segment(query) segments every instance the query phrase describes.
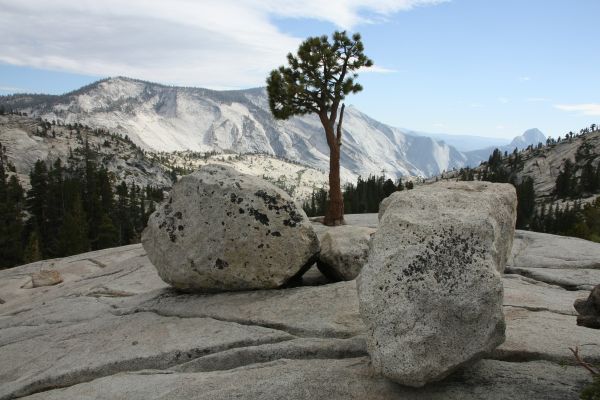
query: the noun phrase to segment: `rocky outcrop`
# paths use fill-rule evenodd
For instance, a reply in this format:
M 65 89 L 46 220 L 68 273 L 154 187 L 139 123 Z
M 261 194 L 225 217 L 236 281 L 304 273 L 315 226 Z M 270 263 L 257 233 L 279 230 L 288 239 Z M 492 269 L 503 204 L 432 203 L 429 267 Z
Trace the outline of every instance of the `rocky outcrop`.
M 500 274 L 510 250 L 516 215 L 516 194 L 513 186 L 478 182 L 460 182 L 425 186 L 411 191 L 399 192 L 390 196 L 380 220 L 379 229 L 373 237 L 368 261 L 358 279 L 360 313 L 367 327 L 367 344 L 375 370 L 387 377 L 402 384 L 418 387 L 445 377 L 458 368 L 490 352 L 504 341 L 505 324 L 502 309 L 503 292 Z
M 574 303 L 574 307 L 579 314 L 577 318 L 577 324 L 583 326 L 596 329 L 600 329 L 600 285 L 597 285 L 591 292 L 587 299 L 577 299 Z
M 600 244 L 593 242 L 575 238 L 535 232 L 523 231 L 516 231 L 512 253 L 509 259 L 506 271 L 510 273 L 522 275 L 536 280 L 563 287 L 570 290 L 590 290 L 596 285 L 600 285 Z
M 186 291 L 204 291 L 241 290 L 279 287 L 312 264 L 319 249 L 318 239 L 304 211 L 284 192 L 262 179 L 242 174 L 229 167 L 221 165 L 207 165 L 196 172 L 184 177 L 174 186 L 169 199 L 150 218 L 141 240 L 149 257 L 163 280 L 178 289 Z
M 87 399 L 133 400 L 172 399 L 218 399 L 241 398 L 250 400 L 287 399 L 487 399 L 576 399 L 582 387 L 589 382 L 589 374 L 577 365 L 568 347 L 580 346 L 582 358 L 592 363 L 600 363 L 597 331 L 576 325 L 573 306 L 574 299 L 588 296 L 588 291 L 571 291 L 517 275 L 507 275 L 503 278 L 505 297 L 506 342 L 485 359 L 459 370 L 442 381 L 419 388 L 401 386 L 375 373 L 370 363 L 365 341 L 366 329 L 360 315 L 355 281 L 281 289 L 197 295 L 175 291 L 160 279 L 142 247 L 138 244 L 38 262 L 0 272 L 0 296 L 6 302 L 0 305 L 0 400 L 17 398 L 74 400 Z M 24 288 L 36 270 L 57 270 L 65 282 L 58 285 L 35 288 Z M 377 215 L 346 216 L 346 221 L 373 226 Z
M 317 263 L 319 269 L 322 273 L 333 281 L 346 280 L 352 280 L 357 277 L 367 260 L 371 236 L 377 229 L 365 227 L 345 225 L 328 229 L 320 238 L 321 249 Z

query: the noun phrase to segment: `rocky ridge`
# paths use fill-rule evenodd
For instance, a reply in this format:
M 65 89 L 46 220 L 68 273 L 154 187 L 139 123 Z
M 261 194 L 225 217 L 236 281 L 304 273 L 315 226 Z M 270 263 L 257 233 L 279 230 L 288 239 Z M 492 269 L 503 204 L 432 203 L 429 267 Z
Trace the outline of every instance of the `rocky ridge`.
M 190 150 L 198 152 L 210 152 L 263 153 L 304 163 L 313 168 L 328 170 L 329 150 L 318 116 L 312 115 L 291 118 L 287 121 L 276 121 L 269 112 L 266 90 L 262 88 L 233 91 L 219 91 L 197 88 L 172 87 L 121 77 L 116 77 L 100 81 L 61 96 L 37 95 L 14 95 L 0 98 L 0 106 L 25 112 L 36 117 L 73 123 L 77 122 L 96 128 L 102 128 L 131 137 L 135 142 L 146 150 L 171 152 Z M 341 160 L 342 174 L 353 176 L 353 181 L 360 175 L 379 174 L 383 168 L 393 177 L 404 176 L 433 176 L 445 170 L 462 167 L 470 163 L 467 156 L 443 142 L 375 121 L 354 107 L 347 107 L 344 119 L 344 151 Z
M 172 171 L 183 173 L 196 170 L 207 164 L 218 164 L 230 166 L 243 173 L 261 177 L 290 193 L 296 199 L 304 199 L 310 196 L 314 188 L 328 187 L 328 177 L 325 172 L 297 163 L 264 154 L 202 153 L 188 151 L 165 153 L 142 150 L 134 144 L 118 135 L 103 131 L 98 131 L 85 126 L 68 126 L 51 124 L 29 117 L 14 115 L 0 115 L 0 143 L 5 150 L 7 159 L 15 168 L 15 172 L 24 186 L 28 186 L 30 172 L 38 159 L 52 164 L 58 157 L 64 162 L 80 159 L 87 139 L 91 149 L 97 156 L 98 162 L 112 174 L 117 182 L 124 181 L 129 185 L 133 183 L 143 187 L 148 185 L 169 190 L 173 183 Z M 354 175 L 350 174 L 343 177 L 346 181 L 353 181 Z

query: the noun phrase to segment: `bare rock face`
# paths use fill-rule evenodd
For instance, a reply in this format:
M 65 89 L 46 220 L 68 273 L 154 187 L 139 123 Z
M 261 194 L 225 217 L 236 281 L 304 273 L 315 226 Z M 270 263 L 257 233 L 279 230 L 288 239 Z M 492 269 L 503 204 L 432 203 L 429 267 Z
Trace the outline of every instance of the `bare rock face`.
M 394 193 L 386 202 L 378 230 L 373 237 L 368 261 L 357 280 L 361 316 L 367 327 L 367 344 L 375 370 L 398 383 L 418 387 L 445 377 L 458 368 L 482 357 L 505 341 L 505 324 L 502 310 L 503 288 L 500 274 L 510 251 L 516 217 L 516 195 L 513 185 L 478 182 L 449 182 L 426 186 L 410 191 Z
M 367 260 L 370 240 L 371 236 L 377 229 L 365 227 L 345 225 L 333 228 L 329 228 L 320 238 L 321 250 L 317 264 L 318 268 L 324 275 L 333 280 L 352 280 L 357 277 Z
M 242 290 L 279 287 L 311 264 L 319 250 L 318 239 L 304 211 L 284 192 L 273 185 L 259 178 L 242 174 L 229 167 L 218 165 L 207 165 L 191 175 L 185 176 L 174 186 L 169 199 L 150 217 L 147 229 L 143 232 L 142 243 L 162 279 L 176 288 L 187 291 L 209 291 Z
M 600 329 L 600 284 L 594 287 L 587 299 L 577 299 L 574 303 L 574 307 L 579 314 L 577 318 L 577 325 L 583 326 L 596 329 Z
M 33 288 L 56 285 L 64 281 L 63 280 L 58 271 L 54 270 L 42 270 L 42 271 L 31 273 L 31 283 Z

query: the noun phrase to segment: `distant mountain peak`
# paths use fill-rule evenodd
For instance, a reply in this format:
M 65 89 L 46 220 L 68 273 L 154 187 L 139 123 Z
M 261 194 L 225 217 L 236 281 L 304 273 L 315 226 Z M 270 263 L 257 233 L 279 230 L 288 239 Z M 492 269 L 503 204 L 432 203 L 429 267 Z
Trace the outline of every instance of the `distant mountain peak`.
M 538 128 L 532 128 L 527 130 L 521 135 L 514 138 L 511 142 L 509 146 L 512 148 L 517 148 L 521 149 L 525 148 L 530 145 L 534 146 L 541 142 L 543 143 L 546 141 L 546 137 Z

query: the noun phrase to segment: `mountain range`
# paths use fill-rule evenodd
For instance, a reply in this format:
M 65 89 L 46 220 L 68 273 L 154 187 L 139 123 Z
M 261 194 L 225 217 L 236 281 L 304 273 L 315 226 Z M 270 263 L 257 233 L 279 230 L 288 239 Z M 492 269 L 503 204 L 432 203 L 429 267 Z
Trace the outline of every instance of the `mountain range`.
M 27 113 L 31 116 L 68 123 L 77 123 L 125 135 L 142 148 L 156 152 L 190 151 L 209 152 L 262 153 L 295 161 L 320 170 L 328 170 L 329 151 L 320 122 L 315 114 L 295 117 L 285 121 L 274 120 L 269 110 L 267 94 L 264 88 L 230 91 L 217 91 L 199 88 L 173 87 L 127 78 L 117 77 L 102 80 L 63 95 L 38 95 L 22 94 L 0 97 L 0 107 Z M 494 147 L 473 151 L 461 151 L 444 140 L 439 140 L 420 133 L 387 125 L 371 118 L 354 107 L 346 107 L 341 157 L 342 177 L 346 180 L 353 180 L 360 175 L 379 174 L 383 171 L 389 176 L 433 176 L 445 171 L 478 164 L 489 156 Z M 539 140 L 537 136 L 527 134 L 515 139 L 520 147 L 535 144 L 529 139 Z

